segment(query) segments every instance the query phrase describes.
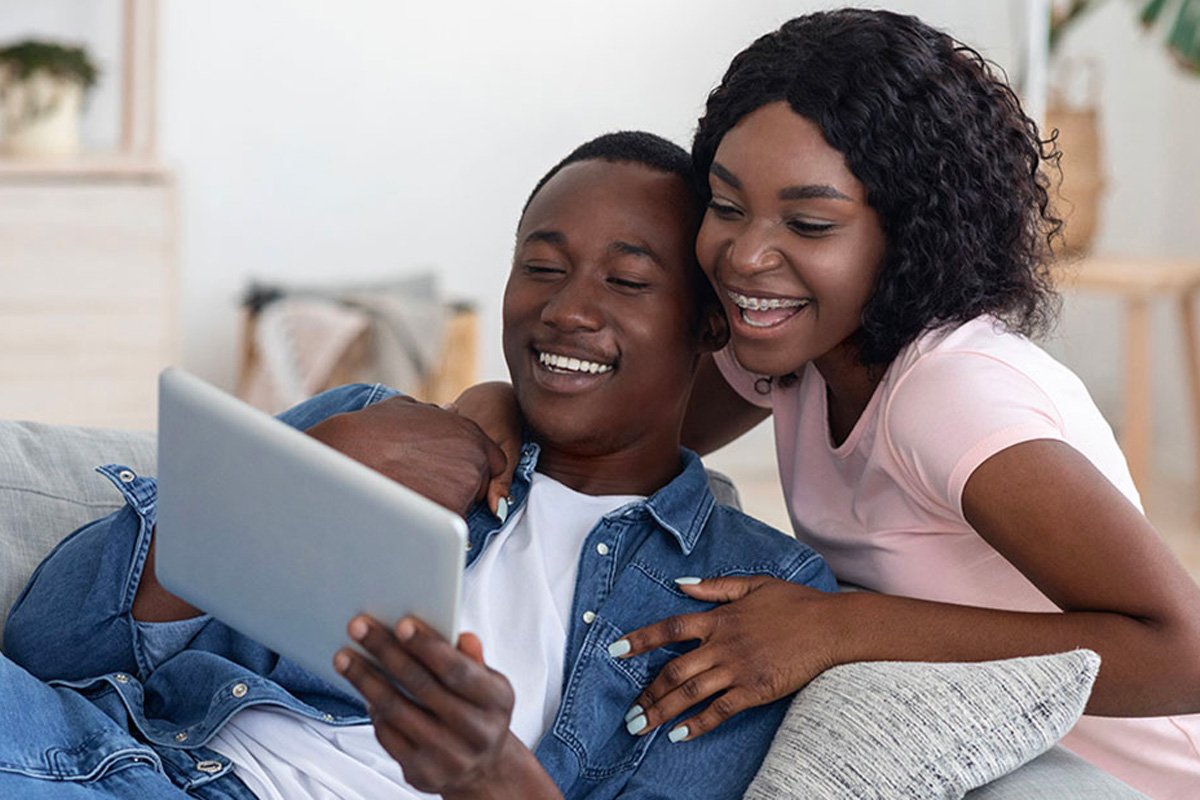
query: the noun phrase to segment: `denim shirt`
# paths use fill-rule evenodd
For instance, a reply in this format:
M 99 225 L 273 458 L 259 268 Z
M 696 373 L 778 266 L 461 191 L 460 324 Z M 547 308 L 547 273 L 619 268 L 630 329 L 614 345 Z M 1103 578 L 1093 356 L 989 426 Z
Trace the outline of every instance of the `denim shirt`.
M 29 737 L 0 737 L 0 762 L 28 776 L 83 781 L 125 762 L 153 765 L 187 793 L 199 797 L 253 797 L 233 775 L 229 760 L 204 745 L 236 711 L 255 705 L 272 705 L 337 726 L 369 723 L 360 699 L 329 684 L 207 615 L 167 624 L 135 621 L 131 614 L 155 519 L 156 482 L 116 464 L 98 469 L 125 496 L 125 507 L 72 533 L 41 564 L 14 605 L 5 629 L 4 652 L 31 674 L 55 687 L 64 707 L 76 707 L 79 696 L 133 735 L 131 739 L 93 733 L 94 721 Z M 668 616 L 711 608 L 679 591 L 673 579 L 680 576 L 769 575 L 833 592 L 836 582 L 822 558 L 803 545 L 733 509 L 715 503 L 700 458 L 683 449 L 681 473 L 657 493 L 604 515 L 583 543 L 565 652 L 562 700 L 555 718 L 534 753 L 567 798 L 739 798 L 755 773 L 786 710 L 788 698 L 741 713 L 702 738 L 677 744 L 667 741 L 668 723 L 641 737 L 627 734 L 624 712 L 670 659 L 691 648 L 673 645 L 630 659 L 612 659 L 607 646 L 630 631 Z M 396 393 L 382 386 L 351 385 L 326 392 L 279 415 L 284 422 L 303 430 L 336 413 L 358 410 Z M 468 566 L 484 552 L 500 528 L 497 520 L 481 503 L 468 512 Z M 510 491 L 514 510 L 524 504 L 540 450 L 527 442 Z M 92 711 L 84 708 L 73 711 L 81 721 Z M 45 738 L 63 741 L 47 749 Z

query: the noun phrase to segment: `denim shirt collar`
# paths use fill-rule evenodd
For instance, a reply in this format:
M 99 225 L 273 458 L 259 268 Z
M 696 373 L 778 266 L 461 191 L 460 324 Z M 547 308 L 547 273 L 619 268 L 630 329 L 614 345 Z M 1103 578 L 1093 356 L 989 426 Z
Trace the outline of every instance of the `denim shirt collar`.
M 672 536 L 685 556 L 690 554 L 695 547 L 715 504 L 709 485 L 706 471 L 698 455 L 685 448 L 680 448 L 682 469 L 669 483 L 644 500 L 624 506 L 605 516 L 624 514 L 635 508 L 644 508 L 660 529 Z M 502 526 L 484 503 L 477 503 L 467 517 L 469 530 L 467 564 L 471 564 L 484 550 L 493 536 Z M 510 490 L 510 513 L 520 508 L 526 501 L 532 479 L 540 454 L 540 445 L 531 441 L 525 441 Z

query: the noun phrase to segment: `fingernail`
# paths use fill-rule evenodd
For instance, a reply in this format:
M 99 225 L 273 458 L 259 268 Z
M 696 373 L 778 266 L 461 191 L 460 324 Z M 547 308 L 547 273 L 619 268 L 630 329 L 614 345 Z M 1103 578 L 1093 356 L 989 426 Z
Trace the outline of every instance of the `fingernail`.
M 334 669 L 340 673 L 345 673 L 349 667 L 350 661 L 349 656 L 345 653 L 340 651 L 334 655 Z
M 696 585 L 702 582 L 702 578 L 691 576 L 684 577 L 678 577 L 673 581 L 678 585 Z
M 368 625 L 362 618 L 355 618 L 350 623 L 348 630 L 350 637 L 357 641 L 362 641 L 366 636 L 368 632 Z
M 611 657 L 620 657 L 630 652 L 631 648 L 631 644 L 628 639 L 619 639 L 609 645 L 608 652 Z
M 647 727 L 647 720 L 644 714 L 640 714 L 626 722 L 626 727 L 629 734 L 636 735 Z
M 635 717 L 643 714 L 645 710 L 640 704 L 635 704 L 629 709 L 625 715 L 624 720 L 627 723 Z
M 669 741 L 673 743 L 677 743 L 687 738 L 689 731 L 688 726 L 682 725 L 672 730 L 668 736 Z
M 411 619 L 405 618 L 396 624 L 395 629 L 395 637 L 401 641 L 406 641 L 412 638 L 415 633 L 415 626 Z
M 497 502 L 497 506 L 495 515 L 500 522 L 502 524 L 506 522 L 509 512 L 509 506 L 507 498 L 501 497 Z

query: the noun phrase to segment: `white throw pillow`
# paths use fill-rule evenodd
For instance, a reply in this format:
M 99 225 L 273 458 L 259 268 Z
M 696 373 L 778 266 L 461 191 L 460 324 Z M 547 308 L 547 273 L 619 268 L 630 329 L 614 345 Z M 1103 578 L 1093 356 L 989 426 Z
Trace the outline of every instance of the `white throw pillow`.
M 746 797 L 750 800 L 801 798 L 808 800 L 954 798 L 1009 772 L 1047 750 L 1072 727 L 1082 713 L 1099 668 L 1100 656 L 1086 649 L 1059 654 L 976 663 L 859 662 L 831 668 L 797 694 Z

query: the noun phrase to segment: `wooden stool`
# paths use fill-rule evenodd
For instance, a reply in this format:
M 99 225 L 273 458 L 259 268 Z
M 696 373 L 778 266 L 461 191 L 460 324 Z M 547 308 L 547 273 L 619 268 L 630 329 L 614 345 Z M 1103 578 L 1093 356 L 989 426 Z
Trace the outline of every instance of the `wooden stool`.
M 1196 480 L 1200 482 L 1200 327 L 1197 323 L 1195 302 L 1200 293 L 1200 262 L 1149 258 L 1087 257 L 1079 263 L 1067 282 L 1080 289 L 1117 293 L 1125 303 L 1124 384 L 1124 416 L 1121 434 L 1121 443 L 1135 483 L 1142 494 L 1146 492 L 1151 471 L 1152 422 L 1150 321 L 1149 302 L 1155 294 L 1169 294 L 1175 303 L 1184 329 L 1185 353 L 1197 466 Z

